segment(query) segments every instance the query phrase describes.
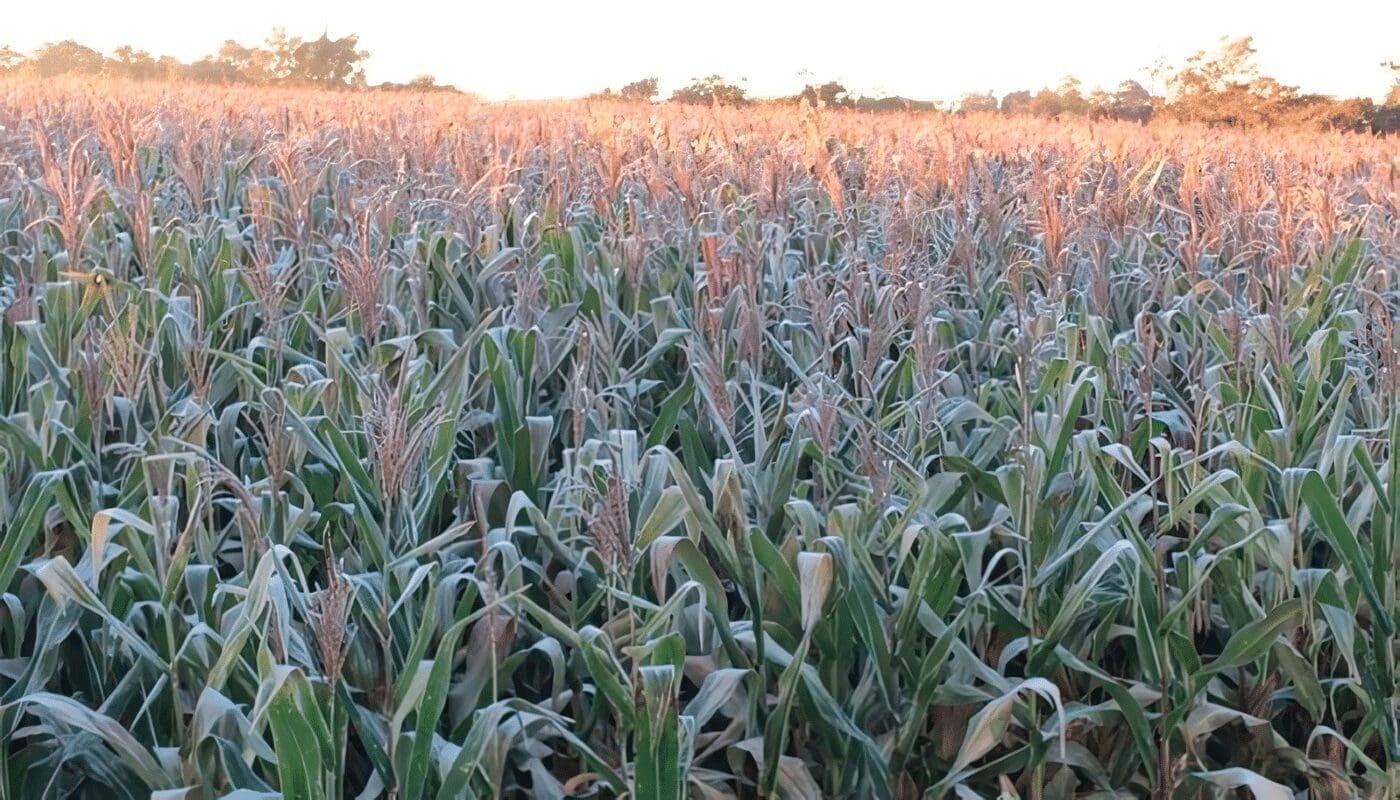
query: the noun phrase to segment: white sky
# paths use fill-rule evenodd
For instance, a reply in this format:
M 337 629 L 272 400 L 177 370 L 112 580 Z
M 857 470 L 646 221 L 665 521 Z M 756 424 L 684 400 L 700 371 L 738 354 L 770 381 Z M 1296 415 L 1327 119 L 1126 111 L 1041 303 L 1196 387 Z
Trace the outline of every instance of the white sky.
M 256 44 L 276 25 L 304 38 L 355 33 L 373 56 L 366 66 L 370 81 L 406 80 L 422 72 L 492 99 L 578 95 L 650 75 L 659 76 L 665 92 L 696 76 L 719 73 L 731 79 L 745 78 L 751 95 L 791 94 L 804 83 L 804 69 L 816 80 L 838 79 L 859 93 L 886 92 L 922 99 L 953 99 L 968 91 L 1007 91 L 1055 84 L 1068 73 L 1090 85 L 1112 86 L 1129 77 L 1147 82 L 1145 68 L 1161 55 L 1175 61 L 1228 35 L 1253 34 L 1263 72 L 1312 92 L 1382 97 L 1391 82 L 1380 61 L 1400 59 L 1400 0 L 1174 0 L 1076 0 L 1056 3 L 1045 0 L 924 0 L 694 0 L 688 4 L 667 0 L 455 0 L 244 0 L 210 3 L 193 0 L 72 0 L 53 2 L 0 1 L 0 42 L 27 52 L 45 42 L 71 38 L 108 53 L 121 43 L 190 60 L 214 51 L 226 38 Z

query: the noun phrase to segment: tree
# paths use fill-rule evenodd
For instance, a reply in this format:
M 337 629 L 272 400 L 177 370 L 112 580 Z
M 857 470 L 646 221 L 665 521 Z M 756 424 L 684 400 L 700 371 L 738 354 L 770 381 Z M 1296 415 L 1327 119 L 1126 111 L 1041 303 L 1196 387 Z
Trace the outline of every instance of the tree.
M 242 80 L 259 84 L 265 84 L 287 81 L 334 87 L 364 85 L 362 62 L 369 57 L 369 53 L 357 49 L 358 37 L 353 34 L 334 40 L 327 34 L 309 42 L 289 35 L 284 28 L 274 28 L 261 46 L 248 46 L 232 40 L 226 41 L 215 55 L 202 60 L 194 71 L 200 79 L 221 81 Z
M 855 100 L 855 108 L 861 111 L 876 112 L 931 112 L 939 110 L 936 103 L 932 101 L 916 100 L 895 95 L 868 96 L 864 95 Z
M 107 61 L 106 69 L 110 74 L 117 75 L 135 80 L 152 80 L 162 77 L 161 66 L 151 54 L 144 50 L 137 50 L 127 45 L 122 45 L 115 50 L 112 58 Z
M 1028 91 L 1018 91 L 1007 94 L 1001 101 L 1001 112 L 1008 114 L 1027 114 L 1052 118 L 1067 115 L 1080 116 L 1089 114 L 1096 106 L 1095 102 L 1084 96 L 1081 82 L 1073 76 L 1065 76 L 1057 88 L 1044 87 L 1033 94 Z
M 241 75 L 247 81 L 260 84 L 268 83 L 281 77 L 276 74 L 276 66 L 277 54 L 271 49 L 246 46 L 229 39 L 220 48 L 215 58 L 211 59 L 227 65 Z
M 438 83 L 436 77 L 427 73 L 422 73 L 404 83 L 384 82 L 377 84 L 373 88 L 380 91 L 433 92 L 448 92 L 462 94 L 456 87 Z
M 739 86 L 727 83 L 719 74 L 693 79 L 692 83 L 674 92 L 670 98 L 674 102 L 704 104 L 733 105 L 740 105 L 747 102 L 746 90 Z
M 66 74 L 108 75 L 140 80 L 175 78 L 214 83 L 234 83 L 249 82 L 263 84 L 291 81 L 331 87 L 364 86 L 362 63 L 370 54 L 357 48 L 359 38 L 353 34 L 337 39 L 330 38 L 328 34 L 310 42 L 288 35 L 283 28 L 275 28 L 261 46 L 248 46 L 232 40 L 225 41 L 216 53 L 187 64 L 169 56 L 155 56 L 149 52 L 126 45 L 116 48 L 109 57 L 71 40 L 46 44 L 29 59 L 11 48 L 0 46 L 0 73 L 24 67 L 44 77 Z M 417 88 L 440 88 L 431 77 L 425 85 L 421 76 Z
M 6 45 L 0 45 L 0 72 L 8 72 L 17 69 L 25 60 L 23 54 Z
M 1339 99 L 1323 95 L 1307 94 L 1260 73 L 1254 61 L 1255 50 L 1249 37 L 1223 40 L 1215 52 L 1198 51 L 1178 70 L 1159 68 L 1156 74 L 1165 76 L 1169 94 L 1166 109 L 1180 118 L 1216 125 L 1247 126 L 1274 124 L 1345 130 L 1364 130 L 1368 125 L 1374 127 L 1375 111 L 1373 102 L 1363 98 Z
M 1273 108 L 1270 122 L 1293 126 L 1329 130 L 1366 131 L 1375 115 L 1376 105 L 1368 98 L 1339 99 L 1324 95 L 1308 94 L 1289 98 Z
M 634 101 L 651 101 L 658 93 L 659 80 L 654 77 L 647 77 L 624 85 L 619 92 L 620 97 L 625 100 Z
M 268 73 L 271 80 L 284 80 L 291 77 L 296 68 L 296 52 L 303 42 L 299 37 L 288 37 L 285 28 L 277 27 L 271 33 L 265 41 L 265 48 L 270 54 Z
M 1146 122 L 1153 116 L 1153 99 L 1149 91 L 1139 82 L 1132 80 L 1126 80 L 1120 84 L 1117 90 L 1106 96 L 1106 104 L 1102 107 L 1108 115 L 1116 118 Z
M 1064 111 L 1064 104 L 1060 95 L 1047 87 L 1037 91 L 1031 99 L 1026 110 L 1036 116 L 1053 118 L 1061 115 Z
M 1400 134 L 1400 104 L 1375 107 L 1367 121 L 1371 132 L 1379 134 Z
M 164 78 L 168 79 L 183 76 L 188 66 L 172 56 L 167 55 L 163 55 L 156 58 L 156 64 L 160 75 Z
M 48 77 L 71 73 L 75 74 L 96 75 L 102 71 L 105 60 L 101 53 L 71 40 L 66 40 L 61 42 L 45 44 L 36 52 L 31 62 L 39 76 Z
M 229 62 L 210 57 L 206 57 L 191 64 L 182 66 L 178 70 L 186 79 L 204 83 L 231 84 L 247 82 L 248 78 L 234 65 Z
M 1293 103 L 1299 96 L 1296 87 L 1285 86 L 1272 78 L 1260 75 L 1254 60 L 1255 52 L 1251 36 L 1234 39 L 1225 38 L 1214 52 L 1200 51 L 1189 57 L 1180 70 L 1159 69 L 1165 74 L 1171 111 L 1181 118 L 1210 124 L 1239 125 L 1265 124 L 1273 120 L 1281 109 Z
M 1070 115 L 1081 116 L 1089 113 L 1089 103 L 1082 93 L 1082 83 L 1073 76 L 1065 76 L 1055 91 L 1059 97 L 1061 109 L 1060 113 Z
M 958 111 L 965 114 L 972 113 L 995 113 L 998 109 L 998 103 L 991 91 L 982 94 L 976 93 L 970 93 L 963 95 L 958 106 Z
M 1394 83 L 1387 95 L 1385 99 L 1385 105 L 1400 106 L 1400 61 L 1385 62 L 1382 66 L 1386 67 L 1393 72 Z
M 355 33 L 335 40 L 323 33 L 322 37 L 310 42 L 304 42 L 293 48 L 293 64 L 288 79 L 295 81 L 335 87 L 344 87 L 363 84 L 364 76 L 361 62 L 368 58 L 369 53 L 357 49 L 358 37 Z
M 1232 88 L 1249 86 L 1258 76 L 1258 68 L 1254 62 L 1255 50 L 1250 36 L 1233 39 L 1224 36 L 1215 51 L 1199 50 L 1187 59 L 1180 69 L 1172 70 L 1170 66 L 1160 61 L 1153 72 L 1164 80 L 1171 102 L 1229 92 Z
M 1032 101 L 1032 94 L 1028 91 L 1023 90 L 1009 93 L 1002 98 L 1001 103 L 1001 112 L 1008 114 L 1016 114 L 1029 113 Z
M 1152 97 L 1149 91 L 1136 80 L 1127 80 L 1122 82 L 1112 96 L 1113 105 L 1117 107 L 1150 106 L 1152 102 Z
M 846 107 L 855 105 L 855 97 L 841 83 L 834 81 L 829 81 L 819 85 L 808 84 L 804 89 L 799 97 L 814 106 L 819 105 L 830 107 Z

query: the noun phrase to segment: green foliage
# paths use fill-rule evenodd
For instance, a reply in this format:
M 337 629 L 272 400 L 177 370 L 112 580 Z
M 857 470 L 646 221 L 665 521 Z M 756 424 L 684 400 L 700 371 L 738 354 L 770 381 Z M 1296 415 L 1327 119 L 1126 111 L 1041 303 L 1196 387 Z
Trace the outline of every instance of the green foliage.
M 706 77 L 693 79 L 691 83 L 674 91 L 670 98 L 672 102 L 711 105 L 741 105 L 747 101 L 747 93 L 743 87 L 727 82 L 721 75 L 711 75 Z
M 308 84 L 328 88 L 341 88 L 364 85 L 363 63 L 369 56 L 368 52 L 357 49 L 358 37 L 353 34 L 334 40 L 326 34 L 311 42 L 290 36 L 281 28 L 274 30 L 262 46 L 247 46 L 231 40 L 225 42 L 216 53 L 186 65 L 168 56 L 153 57 L 150 53 L 124 45 L 117 48 L 109 59 L 94 50 L 71 40 L 43 46 L 28 58 L 8 47 L 0 47 L 0 72 L 28 69 L 45 78 L 68 74 L 85 75 L 103 74 L 137 80 L 182 79 L 211 83 Z
M 0 45 L 0 72 L 9 72 L 14 70 L 22 64 L 25 59 L 23 54 L 8 45 Z
M 1381 165 L 1398 156 L 1394 142 L 1357 136 L 1161 136 L 1141 126 L 1004 121 L 721 108 L 560 106 L 545 125 L 535 111 L 330 93 L 128 88 L 104 94 L 8 85 L 0 90 L 1 161 L 17 164 L 0 181 L 0 798 L 679 797 L 1235 797 L 1393 797 L 1400 782 L 1396 658 L 1400 510 L 1395 199 Z
M 85 74 L 90 75 L 99 73 L 102 69 L 104 60 L 102 55 L 97 51 L 71 40 L 66 40 L 61 42 L 46 44 L 41 47 L 33 54 L 32 61 L 33 68 L 38 75 L 48 77 L 68 73 Z
M 998 102 L 991 92 L 984 93 L 972 93 L 966 94 L 959 100 L 958 109 L 959 113 L 995 113 L 998 109 Z
M 834 108 L 843 107 L 852 107 L 856 105 L 856 98 L 844 85 L 835 81 L 829 81 L 818 85 L 810 84 L 804 87 L 800 95 L 801 99 L 812 105 L 817 105 Z
M 619 95 L 623 100 L 640 101 L 650 101 L 658 94 L 658 79 L 654 77 L 649 77 L 630 82 L 619 89 Z
M 320 38 L 309 42 L 303 42 L 293 48 L 288 69 L 287 79 L 291 81 L 332 87 L 364 82 L 364 78 L 360 63 L 369 56 L 368 52 L 357 50 L 358 37 L 354 34 L 338 39 L 331 39 L 324 33 Z
M 1290 125 L 1329 129 L 1361 129 L 1371 111 L 1372 101 L 1360 99 L 1341 100 L 1322 95 L 1306 94 L 1259 72 L 1252 37 L 1229 38 L 1225 37 L 1214 52 L 1199 51 L 1188 58 L 1179 68 L 1171 69 L 1159 64 L 1156 69 L 1166 86 L 1168 94 L 1166 106 L 1176 118 L 1216 125 L 1244 126 L 1259 125 Z

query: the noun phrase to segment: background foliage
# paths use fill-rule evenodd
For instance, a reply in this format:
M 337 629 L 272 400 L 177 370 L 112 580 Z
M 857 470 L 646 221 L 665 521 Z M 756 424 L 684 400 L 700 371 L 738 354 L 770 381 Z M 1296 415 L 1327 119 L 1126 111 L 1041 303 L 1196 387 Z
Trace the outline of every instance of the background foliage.
M 1142 122 L 1164 118 L 1221 127 L 1283 127 L 1391 134 L 1400 133 L 1400 62 L 1383 62 L 1377 67 L 1394 75 L 1394 84 L 1378 104 L 1372 98 L 1331 96 L 1303 91 L 1259 72 L 1252 37 L 1223 38 L 1213 50 L 1200 50 L 1174 66 L 1163 58 L 1142 71 L 1152 88 L 1135 79 L 1123 80 L 1116 88 L 1086 87 L 1074 76 L 1064 76 L 1056 86 L 1009 91 L 999 99 L 991 92 L 966 94 L 953 104 L 884 94 L 864 95 L 835 80 L 811 82 L 814 76 L 805 69 L 799 73 L 806 83 L 796 95 L 768 98 L 751 97 L 744 86 L 721 74 L 694 77 L 665 96 L 670 103 L 699 105 L 818 105 L 824 108 L 880 112 L 916 111 L 1063 118 L 1115 119 Z M 325 89 L 367 89 L 364 64 L 371 57 L 354 34 L 332 40 L 327 32 L 314 40 L 304 40 L 276 27 L 261 45 L 245 45 L 229 39 L 214 53 L 190 63 L 123 45 L 106 55 L 72 40 L 45 44 L 29 55 L 0 44 L 0 74 L 40 77 L 231 84 L 310 86 Z M 661 95 L 658 77 L 644 77 L 614 89 L 606 88 L 587 96 L 587 100 L 653 102 Z M 423 73 L 404 83 L 382 82 L 374 90 L 459 91 Z

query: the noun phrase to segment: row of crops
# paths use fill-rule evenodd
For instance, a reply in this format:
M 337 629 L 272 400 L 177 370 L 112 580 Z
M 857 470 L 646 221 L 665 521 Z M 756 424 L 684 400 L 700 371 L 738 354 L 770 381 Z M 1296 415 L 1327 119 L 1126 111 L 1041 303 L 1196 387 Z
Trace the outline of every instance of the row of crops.
M 374 798 L 378 797 L 1031 798 L 1395 797 L 1400 788 L 1396 665 L 1400 520 L 1396 266 L 1400 264 L 1400 142 L 1369 137 L 929 115 L 589 104 L 478 105 L 461 98 L 12 83 L 0 87 L 0 798 Z

